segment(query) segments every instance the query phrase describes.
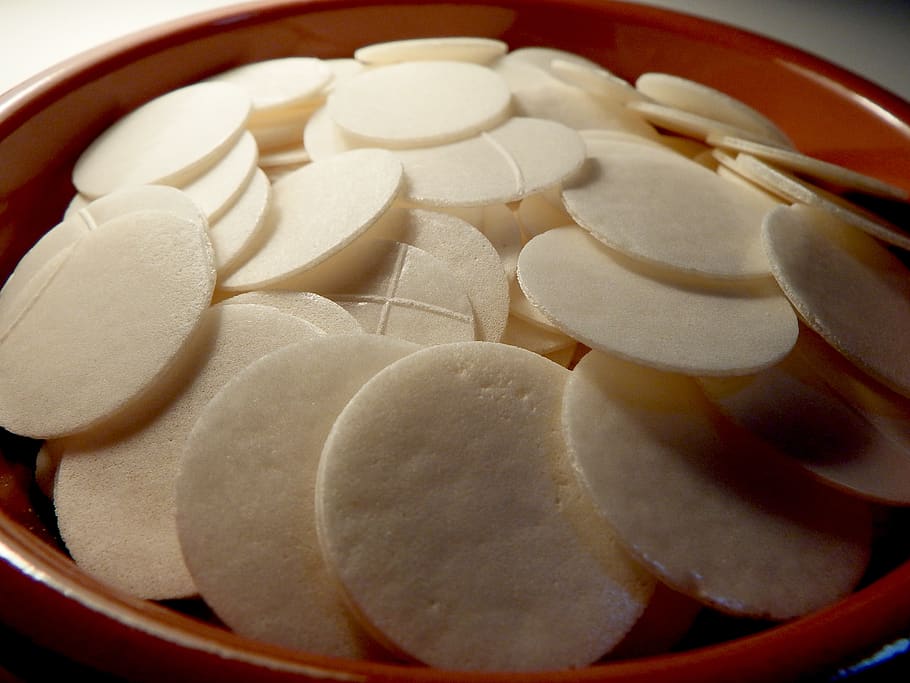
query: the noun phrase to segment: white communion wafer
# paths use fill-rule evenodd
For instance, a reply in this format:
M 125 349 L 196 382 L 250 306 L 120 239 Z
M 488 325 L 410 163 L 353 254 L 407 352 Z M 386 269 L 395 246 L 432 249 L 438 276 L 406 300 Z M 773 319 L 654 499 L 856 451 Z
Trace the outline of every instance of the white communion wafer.
M 906 352 L 905 341 L 910 333 L 910 274 L 904 264 L 878 241 L 822 210 L 797 205 L 777 208 L 769 214 L 764 224 L 764 239 L 774 276 L 793 305 L 808 325 L 859 367 L 899 393 L 910 396 L 910 358 Z
M 303 143 L 308 155 L 314 162 L 353 149 L 363 146 L 337 126 L 330 116 L 326 107 L 320 107 L 310 116 L 305 125 L 303 132 Z
M 786 298 L 769 278 L 750 282 L 710 283 L 691 278 L 673 277 L 673 273 L 648 267 L 612 251 L 579 228 L 556 228 L 531 239 L 519 255 L 518 277 L 523 291 L 545 316 L 583 344 L 655 367 L 696 375 L 732 375 L 753 372 L 779 361 L 791 350 L 798 335 L 797 318 Z
M 195 594 L 195 586 L 184 562 L 177 535 L 175 485 L 183 443 L 201 411 L 222 386 L 251 362 L 274 350 L 321 333 L 313 326 L 301 319 L 262 305 L 217 305 L 206 310 L 198 330 L 159 390 L 125 412 L 121 417 L 84 434 L 57 441 L 54 446 L 62 453 L 55 484 L 54 503 L 62 540 L 78 565 L 87 572 L 138 597 L 153 599 L 181 598 Z
M 207 224 L 206 216 L 198 205 L 183 191 L 173 186 L 152 184 L 123 188 L 102 196 L 94 200 L 85 200 L 79 203 L 72 201 L 65 214 L 65 218 L 75 215 L 82 219 L 89 230 L 111 219 L 130 212 L 145 210 L 156 210 L 171 213 L 191 221 Z
M 181 189 L 200 207 L 210 223 L 214 223 L 247 187 L 257 166 L 258 158 L 258 150 L 256 142 L 251 133 L 245 131 L 229 151 L 211 167 L 188 183 L 182 185 Z
M 483 64 L 490 63 L 507 52 L 507 44 L 502 41 L 490 38 L 466 36 L 405 39 L 373 44 L 356 49 L 354 53 L 354 59 L 369 65 L 380 65 L 407 61 L 430 60 L 462 61 Z
M 265 228 L 271 199 L 271 184 L 263 170 L 255 169 L 252 177 L 244 190 L 214 223 L 210 226 L 209 235 L 214 250 L 216 266 L 220 275 L 225 275 L 236 265 L 250 256 L 258 238 Z
M 223 304 L 250 303 L 274 307 L 285 313 L 300 317 L 308 321 L 328 335 L 362 334 L 363 330 L 354 317 L 338 304 L 325 297 L 312 292 L 271 290 L 258 290 L 240 294 L 224 300 Z
M 394 208 L 388 211 L 372 229 L 370 235 L 415 246 L 443 262 L 460 282 L 472 305 L 476 327 L 475 339 L 483 341 L 499 341 L 505 329 L 509 306 L 508 284 L 499 254 L 487 238 L 472 224 L 451 215 L 426 210 Z
M 517 115 L 557 121 L 577 130 L 590 129 L 599 129 L 625 131 L 645 138 L 657 138 L 657 131 L 640 116 L 621 104 L 601 100 L 578 87 L 570 85 L 562 81 L 546 81 L 513 88 L 513 107 Z
M 566 226 L 574 224 L 573 218 L 567 213 L 561 202 L 555 203 L 548 198 L 542 192 L 529 196 L 522 200 L 517 209 L 517 215 L 521 228 L 522 233 L 527 240 L 552 228 Z
M 11 278 L 0 292 L 0 347 L 9 334 L 23 317 L 27 315 L 32 306 L 40 297 L 63 265 L 72 255 L 75 244 L 62 244 L 59 248 L 49 249 L 47 254 L 41 254 L 15 279 Z
M 507 115 L 510 102 L 509 88 L 500 76 L 486 67 L 472 63 L 449 61 L 420 61 L 376 67 L 337 84 L 328 97 L 326 107 L 333 121 L 349 133 L 371 142 L 396 146 L 439 144 L 471 136 L 492 127 Z
M 542 355 L 546 355 L 574 346 L 576 340 L 561 332 L 555 331 L 513 315 L 508 317 L 508 323 L 502 339 L 502 343 L 518 346 Z
M 841 398 L 868 421 L 876 431 L 899 449 L 907 452 L 910 448 L 910 399 L 896 393 L 875 380 L 846 359 L 835 349 L 815 333 L 804 327 L 801 333 L 802 344 L 796 348 L 805 362 L 812 367 L 837 394 Z
M 36 283 L 27 284 L 53 260 L 57 260 L 58 266 L 61 262 L 58 257 L 65 250 L 71 249 L 90 229 L 78 214 L 66 217 L 43 236 L 24 254 L 0 290 L 0 321 L 6 321 L 7 324 L 0 323 L 0 339 L 4 335 L 11 316 L 11 310 L 15 301 L 27 288 L 37 292 Z M 45 278 L 49 277 L 52 271 L 45 270 Z
M 256 251 L 219 283 L 223 289 L 236 291 L 276 285 L 283 280 L 311 268 L 349 244 L 375 222 L 396 197 L 402 177 L 401 164 L 391 152 L 379 149 L 362 149 L 348 152 L 309 164 L 283 177 L 272 186 L 271 210 L 265 238 Z
M 584 162 L 585 146 L 577 132 L 559 123 L 542 119 L 514 117 L 503 124 L 478 136 L 445 145 L 396 152 L 404 167 L 405 182 L 402 191 L 403 198 L 416 204 L 430 206 L 477 206 L 511 202 L 558 183 L 576 171 Z
M 317 97 L 333 77 L 333 72 L 322 60 L 311 57 L 286 57 L 250 63 L 236 67 L 213 76 L 210 80 L 232 83 L 242 88 L 249 94 L 252 104 L 252 117 L 258 116 L 265 112 L 299 105 Z
M 601 139 L 588 142 L 589 157 L 582 171 L 564 184 L 562 195 L 566 209 L 576 222 L 606 244 L 630 256 L 695 274 L 719 278 L 752 278 L 769 275 L 768 263 L 761 244 L 761 226 L 764 215 L 775 203 L 730 181 L 679 155 L 647 145 Z
M 304 165 L 312 160 L 301 143 L 296 145 L 276 151 L 260 156 L 259 161 L 260 168 L 265 169 L 296 168 Z
M 752 155 L 740 152 L 733 159 L 720 150 L 715 149 L 714 154 L 723 164 L 769 191 L 785 198 L 792 202 L 803 204 L 824 210 L 853 226 L 877 238 L 906 250 L 910 250 L 910 236 L 905 230 L 882 217 L 864 209 L 856 204 L 803 180 Z
M 352 269 L 350 260 L 334 271 L 338 279 L 325 282 L 321 293 L 338 303 L 352 315 L 366 332 L 392 336 L 422 344 L 434 344 L 475 339 L 475 316 L 465 285 L 445 263 L 419 248 L 398 242 L 373 239 L 353 244 L 346 251 L 357 252 L 349 256 L 356 261 L 356 268 Z
M 711 135 L 726 135 L 753 140 L 772 145 L 781 143 L 777 137 L 767 133 L 761 133 L 749 130 L 712 118 L 681 109 L 649 101 L 630 101 L 625 105 L 654 126 L 677 134 L 689 136 L 699 140 L 706 141 Z
M 73 183 L 80 192 L 90 197 L 97 197 L 121 187 L 156 183 L 179 184 L 188 182 L 221 156 L 240 135 L 250 110 L 250 99 L 240 87 L 226 83 L 197 83 L 173 91 L 154 99 L 121 118 L 91 143 L 78 159 L 73 171 Z
M 547 72 L 551 71 L 553 60 L 559 60 L 575 64 L 592 69 L 602 68 L 599 64 L 577 53 L 557 48 L 541 46 L 528 46 L 511 50 L 508 54 L 509 60 L 517 60 L 529 63 Z
M 556 322 L 550 320 L 542 311 L 536 302 L 531 302 L 523 291 L 519 282 L 516 262 L 516 268 L 510 277 L 510 315 L 521 319 L 553 333 L 560 333 L 565 334 Z
M 910 431 L 900 434 L 879 429 L 865 414 L 842 399 L 806 359 L 824 341 L 808 342 L 815 334 L 807 331 L 801 334 L 793 353 L 776 365 L 748 378 L 702 378 L 700 382 L 707 395 L 720 410 L 797 461 L 820 478 L 846 491 L 887 504 L 910 505 Z M 839 372 L 837 365 L 828 372 Z
M 624 104 L 629 101 L 649 99 L 645 95 L 628 82 L 605 69 L 600 67 L 593 67 L 586 64 L 557 57 L 550 62 L 550 71 L 558 77 L 570 84 L 581 88 L 591 95 L 603 100 L 617 104 Z
M 203 226 L 164 212 L 145 211 L 110 220 L 81 238 L 28 309 L 5 334 L 0 345 L 0 424 L 19 434 L 50 438 L 80 431 L 114 413 L 147 388 L 171 365 L 184 343 L 195 328 L 212 295 L 215 277 L 211 247 Z
M 735 126 L 775 141 L 778 147 L 782 146 L 792 148 L 793 144 L 785 133 L 772 121 L 757 110 L 738 99 L 704 84 L 671 74 L 651 72 L 642 74 L 636 80 L 635 85 L 638 91 L 659 103 Z
M 871 510 L 865 503 L 818 483 L 803 470 L 749 433 L 715 414 L 693 379 L 635 365 L 595 351 L 581 359 L 567 382 L 563 412 L 570 457 L 603 514 L 633 553 L 670 586 L 725 612 L 774 619 L 788 619 L 825 607 L 849 593 L 861 578 L 870 556 Z
M 340 414 L 325 444 L 316 487 L 318 529 L 326 560 L 360 616 L 393 647 L 430 665 L 467 670 L 540 670 L 582 666 L 597 659 L 623 637 L 641 613 L 653 589 L 652 579 L 627 559 L 576 484 L 566 461 L 559 414 L 567 370 L 523 349 L 486 341 L 429 347 L 397 361 L 368 381 Z
M 513 93 L 522 88 L 528 86 L 538 85 L 542 83 L 557 84 L 563 83 L 555 75 L 551 74 L 547 68 L 539 66 L 531 61 L 514 56 L 511 51 L 494 62 L 489 67 L 504 79 Z
M 496 250 L 507 278 L 514 278 L 517 267 L 517 259 L 523 244 L 522 231 L 514 213 L 507 205 L 489 205 L 479 209 L 479 216 L 470 218 L 469 222 L 478 227 L 487 238 Z
M 371 655 L 370 640 L 347 610 L 335 580 L 327 573 L 318 543 L 315 518 L 315 490 L 317 469 L 324 442 L 338 414 L 362 384 L 387 365 L 421 347 L 403 341 L 372 335 L 312 339 L 275 351 L 250 365 L 224 387 L 204 409 L 188 437 L 177 477 L 177 526 L 183 554 L 202 598 L 234 632 L 268 642 L 334 656 L 361 658 Z
M 759 143 L 730 136 L 713 135 L 708 137 L 708 143 L 731 151 L 746 153 L 774 164 L 779 167 L 819 180 L 831 183 L 844 189 L 856 190 L 878 196 L 896 199 L 908 199 L 908 191 L 857 171 L 792 150 Z

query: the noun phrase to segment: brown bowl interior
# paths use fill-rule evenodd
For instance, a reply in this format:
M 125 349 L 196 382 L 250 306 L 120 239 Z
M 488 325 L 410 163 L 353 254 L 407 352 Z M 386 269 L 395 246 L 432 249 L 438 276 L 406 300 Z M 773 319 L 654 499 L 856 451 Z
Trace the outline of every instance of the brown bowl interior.
M 286 55 L 349 56 L 360 45 L 396 38 L 443 35 L 478 35 L 504 39 L 510 46 L 545 45 L 570 50 L 595 60 L 629 80 L 646 71 L 663 71 L 693 78 L 742 99 L 772 117 L 803 151 L 910 188 L 910 104 L 849 73 L 795 49 L 715 23 L 647 7 L 595 1 L 511 1 L 462 4 L 275 0 L 206 13 L 106 45 L 51 69 L 0 97 L 0 273 L 5 280 L 22 254 L 59 219 L 74 190 L 68 178 L 77 155 L 101 130 L 127 111 L 168 90 L 241 63 Z M 37 443 L 3 433 L 0 443 L 0 620 L 35 642 L 77 662 L 130 679 L 256 681 L 346 678 L 357 680 L 519 680 L 509 675 L 467 675 L 402 665 L 350 662 L 285 650 L 240 638 L 189 613 L 134 599 L 105 587 L 79 571 L 60 548 L 48 504 L 35 489 L 32 475 Z M 606 681 L 773 680 L 847 661 L 910 626 L 910 568 L 904 511 L 892 511 L 874 568 L 861 590 L 828 610 L 780 626 L 709 624 L 687 642 L 692 649 L 661 656 L 602 664 L 579 671 L 520 676 L 521 680 L 601 680 Z

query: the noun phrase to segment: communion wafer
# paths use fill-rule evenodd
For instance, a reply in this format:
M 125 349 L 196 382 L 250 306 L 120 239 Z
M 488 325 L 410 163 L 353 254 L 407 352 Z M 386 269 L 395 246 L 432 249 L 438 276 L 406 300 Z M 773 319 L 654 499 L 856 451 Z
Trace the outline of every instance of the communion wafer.
M 190 182 L 183 184 L 181 188 L 200 208 L 206 216 L 210 223 L 214 223 L 246 188 L 256 168 L 258 159 L 258 151 L 255 140 L 250 132 L 245 132 L 218 162 Z
M 249 63 L 214 75 L 210 80 L 230 83 L 240 87 L 249 95 L 252 105 L 252 117 L 260 116 L 265 112 L 286 108 L 306 102 L 317 97 L 334 76 L 331 68 L 319 59 L 308 57 L 289 57 Z
M 822 210 L 797 205 L 774 209 L 764 222 L 764 239 L 774 276 L 791 302 L 809 326 L 860 368 L 899 393 L 910 396 L 910 360 L 906 352 L 905 341 L 910 333 L 910 275 L 905 265 L 877 240 Z
M 205 310 L 198 329 L 166 378 L 140 403 L 135 404 L 116 421 L 108 421 L 96 429 L 55 442 L 54 448 L 62 453 L 55 481 L 54 504 L 62 540 L 78 565 L 90 575 L 139 597 L 154 599 L 180 598 L 195 595 L 196 589 L 184 561 L 177 536 L 175 486 L 182 444 L 203 408 L 219 389 L 245 366 L 269 352 L 321 333 L 311 324 L 270 307 L 247 304 L 213 306 Z
M 821 479 L 857 495 L 888 504 L 910 505 L 910 442 L 906 437 L 907 431 L 879 428 L 860 403 L 850 403 L 838 394 L 815 368 L 822 361 L 808 362 L 806 355 L 813 354 L 823 341 L 809 342 L 815 335 L 805 330 L 800 336 L 794 351 L 780 363 L 753 376 L 742 378 L 701 378 L 700 383 L 707 396 L 723 412 L 794 459 Z M 827 362 L 828 373 L 837 366 Z
M 429 347 L 395 362 L 366 383 L 341 412 L 325 443 L 316 486 L 318 531 L 327 563 L 360 616 L 395 648 L 423 662 L 447 668 L 525 670 L 581 666 L 597 659 L 628 632 L 646 604 L 654 585 L 618 547 L 580 493 L 565 460 L 559 416 L 562 388 L 570 372 L 523 349 L 485 341 Z
M 628 82 L 601 67 L 556 57 L 550 63 L 550 71 L 563 80 L 570 84 L 581 88 L 591 95 L 616 104 L 624 104 L 629 101 L 648 99 L 645 95 Z
M 84 205 L 74 207 L 73 212 L 83 219 L 88 227 L 92 229 L 117 216 L 141 210 L 156 210 L 172 213 L 192 221 L 207 224 L 207 218 L 201 207 L 181 189 L 166 185 L 140 185 L 117 190 L 93 200 L 85 200 Z M 69 210 L 66 215 L 71 215 Z
M 850 189 L 893 199 L 907 199 L 908 191 L 865 174 L 859 173 L 848 168 L 791 150 L 728 136 L 709 136 L 708 143 L 727 150 L 746 153 L 774 164 L 782 168 L 802 174 L 814 179 L 828 182 L 845 189 Z
M 367 45 L 355 50 L 354 59 L 369 65 L 387 64 L 407 61 L 432 60 L 461 61 L 486 64 L 505 54 L 507 50 L 506 43 L 495 39 L 465 36 L 405 39 Z
M 488 239 L 470 223 L 446 214 L 418 209 L 391 209 L 383 217 L 370 233 L 382 238 L 406 243 L 423 250 L 443 262 L 460 282 L 468 296 L 473 310 L 476 327 L 475 339 L 485 341 L 499 341 L 505 329 L 509 306 L 508 285 L 500 257 Z
M 792 202 L 802 204 L 824 210 L 852 226 L 886 242 L 906 250 L 910 250 L 910 236 L 904 229 L 850 201 L 811 184 L 750 154 L 740 152 L 733 158 L 716 148 L 713 153 L 721 163 L 763 188 Z
M 79 191 L 89 197 L 97 197 L 124 186 L 158 183 L 177 184 L 190 181 L 220 157 L 241 134 L 251 106 L 249 98 L 241 88 L 228 83 L 197 83 L 170 92 L 147 103 L 120 119 L 93 141 L 78 159 L 73 171 L 73 183 Z
M 232 629 L 241 634 L 288 647 L 337 656 L 362 658 L 371 654 L 370 640 L 349 613 L 337 585 L 326 570 L 318 544 L 315 517 L 315 479 L 323 443 L 337 415 L 363 383 L 388 364 L 420 348 L 416 345 L 388 337 L 364 335 L 315 338 L 280 349 L 256 361 L 225 385 L 205 407 L 187 439 L 177 478 L 177 528 L 186 563 L 203 598 Z
M 434 344 L 475 339 L 476 329 L 474 311 L 464 283 L 445 263 L 419 248 L 408 244 L 386 240 L 370 240 L 353 244 L 348 250 L 356 253 L 357 270 L 351 270 L 350 266 L 338 270 L 338 286 L 326 285 L 323 289 L 325 295 L 338 303 L 354 317 L 366 332 L 393 336 L 420 344 Z
M 602 140 L 588 142 L 589 156 L 582 171 L 563 187 L 562 197 L 567 210 L 576 222 L 606 244 L 630 256 L 695 274 L 718 278 L 752 278 L 769 275 L 768 262 L 761 245 L 761 226 L 764 215 L 774 204 L 757 193 L 747 191 L 679 155 L 648 145 Z
M 81 431 L 117 412 L 152 384 L 174 361 L 208 305 L 215 284 L 211 246 L 202 225 L 163 212 L 147 211 L 114 218 L 81 237 L 25 313 L 7 330 L 0 346 L 0 424 L 16 433 L 47 438 Z
M 547 81 L 513 88 L 513 100 L 516 113 L 523 116 L 554 120 L 577 130 L 596 128 L 625 131 L 645 138 L 657 138 L 656 130 L 640 116 L 622 104 L 602 101 L 581 88 L 570 85 L 562 81 Z
M 272 219 L 264 240 L 255 252 L 218 284 L 226 290 L 244 290 L 273 285 L 316 265 L 349 244 L 379 218 L 396 196 L 402 177 L 401 164 L 391 152 L 378 149 L 364 149 L 347 152 L 303 167 L 282 178 L 272 186 Z
M 215 261 L 219 274 L 223 277 L 236 266 L 250 256 L 256 242 L 265 228 L 271 200 L 271 184 L 262 169 L 255 169 L 247 185 L 241 193 L 216 221 L 211 225 L 208 234 L 214 250 Z
M 65 251 L 69 251 L 90 229 L 77 214 L 66 218 L 54 226 L 31 247 L 19 261 L 0 291 L 0 336 L 4 335 L 7 327 L 17 314 L 12 312 L 14 307 L 19 310 L 28 305 L 19 298 L 26 290 L 32 290 L 32 297 L 39 291 L 42 285 L 32 282 L 33 278 L 43 271 L 45 281 L 53 274 L 54 268 L 48 269 L 47 264 L 52 261 L 61 264 L 60 256 Z
M 333 121 L 347 132 L 367 141 L 398 146 L 440 144 L 474 135 L 498 123 L 507 113 L 510 102 L 510 94 L 507 84 L 498 75 L 482 66 L 465 62 L 445 61 L 396 63 L 371 69 L 337 84 L 327 98 L 327 110 Z
M 783 131 L 772 121 L 755 109 L 736 98 L 703 84 L 671 74 L 652 72 L 642 74 L 634 81 L 637 90 L 656 102 L 738 127 L 773 141 L 779 146 L 792 147 L 792 143 Z
M 654 126 L 677 134 L 689 136 L 704 141 L 713 135 L 727 135 L 756 141 L 766 144 L 780 144 L 779 137 L 770 133 L 747 130 L 729 123 L 685 110 L 651 101 L 640 101 L 634 100 L 626 103 L 626 106 Z
M 563 411 L 570 456 L 597 505 L 629 549 L 670 586 L 723 611 L 771 619 L 787 619 L 814 611 L 847 595 L 859 581 L 869 560 L 872 512 L 866 504 L 820 484 L 747 431 L 718 420 L 693 379 L 638 366 L 594 350 L 580 361 L 567 382 Z
M 478 206 L 510 202 L 559 183 L 576 171 L 583 164 L 585 153 L 584 143 L 575 131 L 557 122 L 537 118 L 513 117 L 501 125 L 478 136 L 445 145 L 409 150 L 399 150 L 396 155 L 403 165 L 405 181 L 401 196 L 406 200 L 422 206 Z
M 674 279 L 672 272 L 650 269 L 608 249 L 578 227 L 555 228 L 532 239 L 519 254 L 518 280 L 529 301 L 560 329 L 585 344 L 654 367 L 690 374 L 715 375 L 743 374 L 767 367 L 783 358 L 793 346 L 798 335 L 797 319 L 788 301 L 769 279 L 748 283 L 711 284 L 692 279 Z
M 223 301 L 224 304 L 249 303 L 271 306 L 285 313 L 303 318 L 317 327 L 325 333 L 331 335 L 359 334 L 363 331 L 356 319 L 339 305 L 331 300 L 312 292 L 272 290 L 257 290 L 236 295 Z
M 547 72 L 551 71 L 554 60 L 560 60 L 592 69 L 598 69 L 602 68 L 599 64 L 583 56 L 573 52 L 556 48 L 539 46 L 528 46 L 511 50 L 508 54 L 508 59 L 521 61 L 529 63 Z

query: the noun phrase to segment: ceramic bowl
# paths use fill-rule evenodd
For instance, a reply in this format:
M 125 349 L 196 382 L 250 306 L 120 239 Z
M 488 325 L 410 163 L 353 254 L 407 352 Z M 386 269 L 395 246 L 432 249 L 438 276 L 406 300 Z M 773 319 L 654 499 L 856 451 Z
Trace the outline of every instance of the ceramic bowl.
M 0 97 L 0 275 L 5 279 L 24 252 L 59 219 L 73 192 L 69 177 L 75 158 L 91 139 L 122 114 L 154 96 L 240 63 L 286 55 L 349 56 L 360 45 L 396 38 L 442 35 L 490 36 L 505 40 L 510 46 L 545 45 L 570 50 L 597 61 L 629 80 L 646 71 L 663 71 L 693 78 L 744 100 L 775 120 L 803 151 L 910 188 L 910 104 L 856 76 L 798 50 L 717 23 L 643 6 L 591 0 L 505 0 L 462 4 L 397 1 L 393 4 L 339 0 L 268 0 L 201 14 L 110 43 L 59 65 Z M 910 629 L 910 568 L 906 514 L 894 512 L 875 552 L 874 565 L 859 591 L 832 607 L 784 625 L 725 622 L 703 624 L 673 653 L 600 663 L 580 670 L 535 675 L 467 674 L 396 664 L 343 661 L 274 647 L 236 636 L 180 605 L 161 605 L 137 600 L 102 585 L 80 571 L 66 556 L 54 533 L 50 509 L 32 483 L 36 443 L 4 433 L 0 437 L 0 621 L 18 641 L 73 665 L 134 680 L 299 681 L 658 681 L 780 680 L 809 672 L 829 672 L 858 659 Z

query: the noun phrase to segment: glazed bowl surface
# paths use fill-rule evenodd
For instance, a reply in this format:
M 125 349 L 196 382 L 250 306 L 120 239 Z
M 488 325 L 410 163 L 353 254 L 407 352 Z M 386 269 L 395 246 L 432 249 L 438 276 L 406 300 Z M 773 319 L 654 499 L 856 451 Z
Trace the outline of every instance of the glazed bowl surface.
M 233 6 L 169 23 L 100 47 L 48 70 L 0 97 L 0 273 L 5 281 L 24 252 L 59 220 L 74 191 L 69 178 L 77 156 L 97 134 L 123 114 L 157 95 L 242 63 L 289 55 L 345 57 L 364 44 L 409 37 L 467 35 L 500 38 L 512 48 L 537 45 L 565 49 L 595 60 L 627 80 L 647 71 L 662 71 L 697 80 L 743 100 L 772 118 L 803 152 L 873 175 L 910 191 L 910 104 L 866 80 L 798 50 L 721 24 L 647 6 L 592 0 L 508 0 L 464 3 L 356 2 L 341 0 L 272 0 Z M 910 547 L 904 510 L 890 510 L 870 571 L 858 592 L 827 609 L 781 625 L 741 623 L 728 620 L 700 624 L 676 652 L 654 656 L 605 662 L 580 670 L 534 674 L 468 674 L 400 664 L 346 661 L 283 649 L 236 636 L 182 605 L 163 605 L 138 600 L 109 588 L 81 572 L 66 555 L 55 533 L 50 506 L 35 488 L 33 472 L 38 443 L 3 432 L 0 438 L 0 623 L 69 662 L 131 680 L 305 681 L 394 681 L 776 681 L 837 670 L 910 630 Z

